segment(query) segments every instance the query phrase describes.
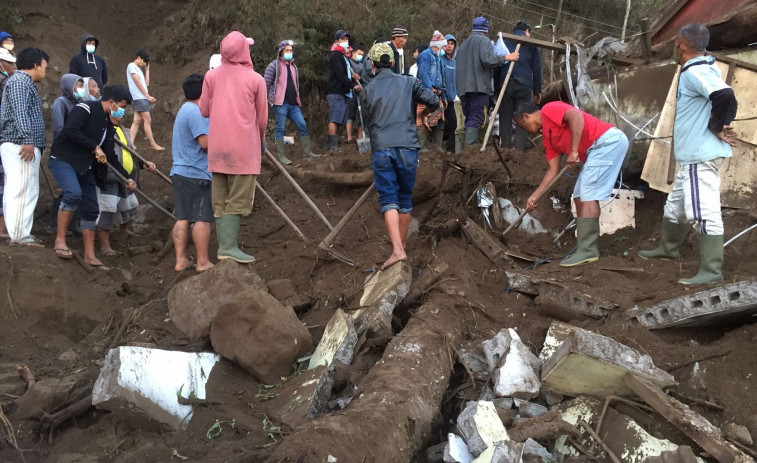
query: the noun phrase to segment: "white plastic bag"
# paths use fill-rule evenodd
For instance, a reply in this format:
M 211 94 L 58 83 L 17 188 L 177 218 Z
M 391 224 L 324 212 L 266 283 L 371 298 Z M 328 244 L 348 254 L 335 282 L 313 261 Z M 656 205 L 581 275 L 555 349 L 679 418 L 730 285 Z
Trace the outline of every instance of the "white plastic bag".
M 510 54 L 510 52 L 508 48 L 504 42 L 501 32 L 498 35 L 498 39 L 494 47 L 495 54 L 499 56 L 505 56 L 509 54 Z

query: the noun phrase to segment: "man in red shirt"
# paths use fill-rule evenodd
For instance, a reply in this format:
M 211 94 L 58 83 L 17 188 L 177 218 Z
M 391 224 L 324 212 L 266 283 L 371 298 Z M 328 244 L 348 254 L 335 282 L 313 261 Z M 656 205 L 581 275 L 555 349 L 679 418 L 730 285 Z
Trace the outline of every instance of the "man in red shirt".
M 552 102 L 545 105 L 540 109 L 532 103 L 523 103 L 517 109 L 515 115 L 516 124 L 530 133 L 536 133 L 541 130 L 546 157 L 549 167 L 540 184 L 528 200 L 526 210 L 531 211 L 537 207 L 537 198 L 559 172 L 560 155 L 567 155 L 567 164 L 574 167 L 583 161 L 584 166 L 575 185 L 573 196 L 577 212 L 577 228 L 578 242 L 576 252 L 566 259 L 560 262 L 560 266 L 571 267 L 598 260 L 600 254 L 598 249 L 600 202 L 610 197 L 628 148 L 628 139 L 619 129 L 563 102 Z

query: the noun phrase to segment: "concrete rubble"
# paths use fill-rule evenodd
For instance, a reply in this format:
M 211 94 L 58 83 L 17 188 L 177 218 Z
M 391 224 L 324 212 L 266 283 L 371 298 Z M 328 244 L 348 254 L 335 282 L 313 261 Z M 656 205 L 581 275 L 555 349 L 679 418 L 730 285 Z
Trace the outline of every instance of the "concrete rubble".
M 524 444 L 508 440 L 508 441 L 499 442 L 483 451 L 472 463 L 516 463 L 520 462 L 523 454 Z
M 543 463 L 557 463 L 557 459 L 548 450 L 533 439 L 528 438 L 524 444 L 523 448 L 522 459 L 524 461 L 529 460 L 529 456 L 537 461 Z
M 529 418 L 534 418 L 545 415 L 548 411 L 548 408 L 540 404 L 518 399 L 514 399 L 514 405 L 517 407 L 520 417 Z
M 407 263 L 401 262 L 384 270 L 380 270 L 368 280 L 364 287 L 363 294 L 360 301 L 360 309 L 353 314 L 358 335 L 360 336 L 367 331 L 370 337 L 385 337 L 392 336 L 393 332 L 391 324 L 393 311 L 402 301 L 409 291 L 412 279 L 411 269 Z
M 508 436 L 504 426 L 499 417 L 493 403 L 489 401 L 480 401 L 476 402 L 469 402 L 457 419 L 457 425 L 458 429 L 465 440 L 470 451 L 474 456 L 478 456 L 488 448 L 494 446 L 494 444 L 508 440 Z
M 184 429 L 188 425 L 193 413 L 193 406 L 178 404 L 177 395 L 187 398 L 206 399 L 205 386 L 216 363 L 220 360 L 220 356 L 213 353 L 191 353 L 127 346 L 122 346 L 110 350 L 92 391 L 92 404 L 99 408 L 122 414 L 126 420 L 141 422 L 149 421 L 161 423 L 174 430 Z
M 541 306 L 544 311 L 557 315 L 561 318 L 574 318 L 583 316 L 587 316 L 593 318 L 600 318 L 611 315 L 618 309 L 618 305 L 608 301 L 601 300 L 595 297 L 570 288 L 565 287 L 555 282 L 544 280 L 539 286 L 539 294 L 535 302 Z
M 444 447 L 443 460 L 446 463 L 471 463 L 474 458 L 464 440 L 455 434 L 449 433 L 448 436 L 448 441 Z
M 557 349 L 544 363 L 541 374 L 542 384 L 546 390 L 570 396 L 585 394 L 601 397 L 610 395 L 625 396 L 633 395 L 633 391 L 627 386 L 624 380 L 626 373 L 631 372 L 644 378 L 661 387 L 667 387 L 675 384 L 674 378 L 668 373 L 656 367 L 650 357 L 604 336 L 583 330 L 573 330 Z
M 352 361 L 355 347 L 358 341 L 358 337 L 353 322 L 352 317 L 340 309 L 337 309 L 325 328 L 325 331 L 309 362 L 308 369 L 312 369 L 322 365 L 329 367 L 338 362 L 344 365 L 349 365 Z
M 283 383 L 277 397 L 273 399 L 276 406 L 271 408 L 279 411 L 275 417 L 290 428 L 295 429 L 324 410 L 331 395 L 333 385 L 333 381 L 326 366 L 322 365 L 307 370 L 289 379 Z
M 757 313 L 757 280 L 747 280 L 718 287 L 678 297 L 644 308 L 635 308 L 629 311 L 627 315 L 632 322 L 640 324 L 650 329 L 658 329 L 674 327 L 703 326 L 716 324 L 724 320 L 737 319 L 748 319 Z
M 533 398 L 538 396 L 541 385 L 539 378 L 539 373 L 542 363 L 521 340 L 514 329 L 502 329 L 493 339 L 484 342 L 484 351 L 490 371 L 494 371 L 493 375 L 494 381 L 494 392 L 497 397 L 509 397 L 525 399 Z

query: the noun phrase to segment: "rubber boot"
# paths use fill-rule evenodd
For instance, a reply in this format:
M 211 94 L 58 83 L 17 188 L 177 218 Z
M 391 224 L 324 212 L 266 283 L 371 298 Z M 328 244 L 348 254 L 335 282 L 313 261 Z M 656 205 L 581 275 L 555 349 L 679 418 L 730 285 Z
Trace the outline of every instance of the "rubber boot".
M 650 250 L 642 250 L 638 252 L 639 257 L 646 259 L 678 259 L 680 256 L 679 249 L 685 240 L 689 229 L 689 225 L 684 223 L 683 224 L 675 223 L 667 219 L 663 219 L 662 224 L 660 244 L 657 248 Z
M 283 139 L 277 139 L 276 141 L 277 155 L 279 162 L 285 165 L 289 165 L 293 162 L 285 156 L 285 143 Z
M 241 216 L 237 215 L 224 215 L 216 220 L 219 246 L 218 251 L 218 260 L 230 259 L 240 263 L 253 263 L 255 260 L 254 256 L 245 253 L 238 248 L 238 235 L 241 223 Z
M 418 128 L 418 137 L 420 146 L 419 153 L 424 153 L 429 151 L 429 131 L 424 127 L 422 126 Z
M 700 235 L 700 267 L 698 273 L 692 278 L 679 280 L 678 282 L 685 285 L 700 284 L 719 282 L 724 280 L 722 273 L 723 255 L 724 250 L 723 243 L 724 242 L 723 235 Z
M 330 142 L 329 145 L 329 151 L 338 151 L 339 149 L 339 136 L 337 135 L 329 135 Z
M 479 133 L 479 129 L 476 127 L 466 127 L 464 135 L 464 145 L 467 146 L 473 144 L 478 143 Z
M 326 134 L 324 137 L 323 148 L 323 150 L 327 152 L 332 150 L 331 147 L 331 140 L 330 135 Z
M 457 154 L 461 152 L 462 152 L 464 145 L 463 146 L 464 139 L 464 135 L 462 134 L 455 134 L 455 142 L 454 153 Z
M 443 145 L 443 130 L 438 128 L 437 128 L 432 131 L 431 135 L 432 147 L 441 153 L 445 152 Z
M 318 157 L 320 157 L 323 155 L 313 153 L 311 149 L 311 140 L 309 136 L 303 136 L 299 138 L 302 145 L 303 153 L 306 160 L 311 160 Z
M 576 218 L 578 239 L 577 249 L 572 255 L 560 262 L 560 267 L 572 267 L 599 260 L 598 238 L 599 236 L 599 218 Z

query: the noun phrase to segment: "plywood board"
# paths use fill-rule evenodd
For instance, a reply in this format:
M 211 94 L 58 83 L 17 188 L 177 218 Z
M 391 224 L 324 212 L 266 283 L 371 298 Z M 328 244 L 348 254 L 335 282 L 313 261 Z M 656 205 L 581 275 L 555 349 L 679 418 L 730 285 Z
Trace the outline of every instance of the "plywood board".
M 739 106 L 736 119 L 749 118 L 757 118 L 757 84 L 756 72 L 750 70 L 737 67 L 735 71 L 731 85 L 733 87 Z M 739 139 L 753 145 L 757 145 L 757 119 L 742 121 L 734 121 L 732 125 Z

